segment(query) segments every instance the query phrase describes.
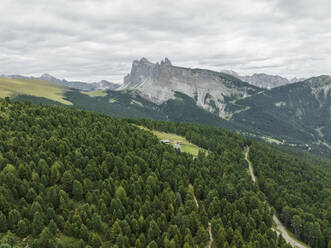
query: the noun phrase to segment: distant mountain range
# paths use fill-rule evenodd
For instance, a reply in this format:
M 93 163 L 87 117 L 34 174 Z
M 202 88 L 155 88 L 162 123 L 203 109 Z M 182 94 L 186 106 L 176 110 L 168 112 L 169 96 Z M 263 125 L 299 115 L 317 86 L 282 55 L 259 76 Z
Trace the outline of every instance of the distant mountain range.
M 289 80 L 289 79 L 276 75 L 270 75 L 263 73 L 254 73 L 253 75 L 249 76 L 242 76 L 237 73 L 237 72 L 230 70 L 222 70 L 222 72 L 233 76 L 252 85 L 263 88 L 273 88 L 289 84 L 298 82 L 306 80 L 303 78 L 297 78 L 295 77 Z
M 9 78 L 26 79 L 33 79 L 56 83 L 57 84 L 71 88 L 85 91 L 102 90 L 114 90 L 121 86 L 120 85 L 103 80 L 99 82 L 95 82 L 91 83 L 76 81 L 68 81 L 63 79 L 59 79 L 49 74 L 43 74 L 39 77 L 28 77 L 20 75 L 3 75 L 1 76 Z
M 67 87 L 86 91 L 101 90 L 113 90 L 126 88 L 128 83 L 132 83 L 129 77 L 125 77 L 124 81 L 124 85 L 114 83 L 104 80 L 97 82 L 90 83 L 78 81 L 68 81 L 64 79 L 59 79 L 49 74 L 45 73 L 38 77 L 30 77 L 19 75 L 0 75 L 3 77 L 25 79 L 33 79 L 42 80 L 59 84 Z M 289 80 L 289 79 L 276 75 L 270 75 L 263 73 L 255 73 L 252 75 L 241 76 L 236 72 L 232 70 L 222 70 L 221 73 L 230 75 L 242 81 L 261 88 L 273 88 L 293 83 L 294 83 L 306 80 L 303 78 L 297 78 L 295 77 Z M 159 63 L 154 64 L 150 62 L 145 58 L 143 58 L 139 61 L 137 60 L 133 62 L 133 67 L 140 63 L 144 63 L 147 67 L 146 66 L 147 71 L 143 72 L 144 76 L 147 76 L 148 66 L 157 68 L 161 66 L 171 65 L 171 61 L 167 58 L 159 64 Z M 133 70 L 128 76 L 134 73 L 134 67 Z M 200 69 L 191 69 L 194 72 Z M 200 79 L 194 79 L 195 82 Z M 175 67 L 179 69 L 181 67 Z M 154 72 L 158 71 L 156 69 Z
M 242 77 L 232 72 L 219 72 L 208 70 L 187 68 L 175 66 L 167 58 L 159 63 L 152 63 L 145 58 L 141 59 L 133 61 L 131 71 L 124 79 L 123 85 L 117 85 L 106 81 L 90 84 L 82 82 L 72 82 L 57 79 L 47 74 L 33 79 L 52 82 L 65 87 L 62 100 L 69 102 L 76 108 L 90 110 L 125 118 L 147 118 L 157 120 L 197 123 L 201 124 L 226 128 L 279 145 L 313 151 L 331 158 L 331 76 L 314 77 L 302 81 L 297 79 L 291 81 L 280 77 L 263 74 L 255 74 L 251 76 Z M 50 104 L 60 104 L 60 103 L 38 95 L 30 95 L 16 93 L 11 96 L 17 99 Z M 15 78 L 28 79 L 21 76 L 8 76 Z M 251 84 L 254 77 L 256 86 Z M 4 88 L 5 93 L 11 90 Z

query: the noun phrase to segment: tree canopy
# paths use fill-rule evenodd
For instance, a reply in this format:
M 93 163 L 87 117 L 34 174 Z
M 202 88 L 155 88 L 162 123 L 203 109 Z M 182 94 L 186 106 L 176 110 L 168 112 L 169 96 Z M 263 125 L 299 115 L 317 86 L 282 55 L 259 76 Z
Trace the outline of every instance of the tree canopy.
M 24 247 L 28 244 L 33 247 L 205 247 L 210 240 L 208 228 L 210 222 L 214 241 L 212 247 L 288 247 L 272 228 L 272 211 L 266 203 L 266 198 L 259 188 L 251 182 L 242 152 L 249 141 L 231 132 L 189 124 L 144 121 L 144 125 L 164 131 L 170 131 L 184 136 L 192 142 L 210 151 L 208 154 L 200 153 L 197 158 L 159 142 L 155 136 L 132 125 L 132 121 L 115 119 L 105 115 L 68 108 L 15 102 L 6 99 L 0 102 L 0 240 L 1 247 Z M 325 247 L 326 237 L 320 227 L 329 227 L 328 218 L 320 217 L 324 224 L 312 215 L 312 231 L 318 224 L 322 235 L 317 247 Z M 294 225 L 301 236 L 302 229 L 302 215 L 298 212 Z

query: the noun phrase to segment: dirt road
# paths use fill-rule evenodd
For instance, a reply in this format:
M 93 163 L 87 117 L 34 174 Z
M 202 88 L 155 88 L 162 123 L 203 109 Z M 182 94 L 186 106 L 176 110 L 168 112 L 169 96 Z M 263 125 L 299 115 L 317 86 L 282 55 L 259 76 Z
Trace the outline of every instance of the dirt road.
M 296 248 L 308 248 L 310 247 L 306 245 L 299 242 L 295 239 L 291 237 L 288 233 L 287 229 L 285 227 L 279 220 L 276 215 L 273 215 L 273 220 L 277 227 L 276 231 L 279 235 L 279 231 L 282 235 L 282 236 L 286 241 L 288 243 L 293 247 Z M 248 158 L 248 156 L 250 148 L 248 146 L 245 152 L 245 158 L 248 163 L 249 167 L 249 171 L 253 182 L 256 183 L 256 178 L 254 174 L 253 167 L 251 162 Z

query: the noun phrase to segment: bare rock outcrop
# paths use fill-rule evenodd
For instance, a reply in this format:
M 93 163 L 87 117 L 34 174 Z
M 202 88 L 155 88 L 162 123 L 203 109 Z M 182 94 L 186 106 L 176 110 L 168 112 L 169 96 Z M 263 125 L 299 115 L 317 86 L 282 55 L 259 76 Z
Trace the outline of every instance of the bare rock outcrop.
M 218 72 L 207 70 L 186 68 L 173 66 L 169 59 L 166 58 L 159 63 L 153 63 L 144 58 L 141 59 L 133 61 L 131 72 L 124 79 L 124 83 L 118 90 L 126 89 L 137 90 L 141 96 L 157 104 L 161 104 L 171 99 L 176 99 L 175 92 L 179 92 L 191 97 L 196 101 L 197 105 L 210 112 L 215 113 L 224 118 L 227 114 L 225 109 L 227 101 L 247 97 L 259 91 L 258 88 L 243 82 L 236 78 Z

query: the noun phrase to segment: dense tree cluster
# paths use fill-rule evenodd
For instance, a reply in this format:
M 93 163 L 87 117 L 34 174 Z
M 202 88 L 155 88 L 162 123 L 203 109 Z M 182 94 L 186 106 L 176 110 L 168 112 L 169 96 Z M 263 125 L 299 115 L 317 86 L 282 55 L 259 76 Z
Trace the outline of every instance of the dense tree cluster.
M 262 144 L 255 143 L 252 147 L 250 154 L 250 159 L 254 165 L 254 169 L 257 176 L 260 189 L 265 193 L 268 199 L 280 215 L 282 221 L 296 236 L 304 241 L 312 247 L 331 247 L 331 176 L 329 172 L 323 168 L 314 166 L 302 159 L 285 154 L 270 148 Z
M 241 152 L 245 141 L 238 136 L 221 130 L 215 131 L 212 140 L 209 136 L 208 129 L 188 124 L 177 124 L 182 133 L 186 130 L 192 140 L 204 147 L 215 151 L 205 155 L 201 152 L 197 158 L 160 143 L 151 133 L 140 129 L 126 121 L 114 119 L 109 116 L 66 108 L 15 102 L 6 99 L 0 103 L 0 244 L 4 247 L 18 246 L 45 247 L 205 247 L 209 240 L 208 226 L 210 222 L 214 240 L 213 247 L 289 247 L 281 237 L 272 230 L 272 215 L 263 195 L 251 182 L 246 170 L 247 166 Z M 168 123 L 168 128 L 172 129 L 176 124 Z
M 297 237 L 313 247 L 320 247 L 322 248 L 331 247 L 331 175 L 329 169 L 320 164 L 326 161 L 315 159 L 314 157 L 283 153 L 262 143 L 253 142 L 231 132 L 219 129 L 190 124 L 180 123 L 154 122 L 147 120 L 136 121 L 132 120 L 131 121 L 145 126 L 151 129 L 156 129 L 161 131 L 177 133 L 184 136 L 192 142 L 216 154 L 222 154 L 222 158 L 227 157 L 228 161 L 235 161 L 236 158 L 240 158 L 240 154 L 246 145 L 251 147 L 250 158 L 253 163 L 255 172 L 258 177 L 259 189 L 266 195 L 267 199 L 280 215 L 282 221 Z

